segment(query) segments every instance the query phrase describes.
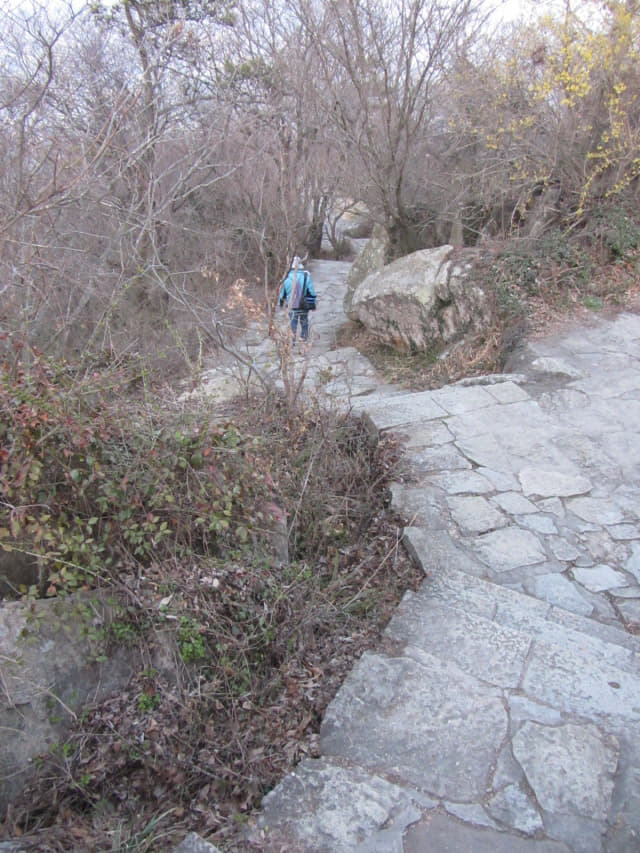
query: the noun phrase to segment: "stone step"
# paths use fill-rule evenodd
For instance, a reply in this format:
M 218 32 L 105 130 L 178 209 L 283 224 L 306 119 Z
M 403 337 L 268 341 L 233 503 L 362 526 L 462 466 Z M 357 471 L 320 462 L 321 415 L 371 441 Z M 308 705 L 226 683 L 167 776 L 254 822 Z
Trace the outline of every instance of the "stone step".
M 560 662 L 533 649 L 525 660 L 524 675 L 518 687 L 500 687 L 485 680 L 486 666 L 477 676 L 463 669 L 454 659 L 437 655 L 413 645 L 395 654 L 364 654 L 325 713 L 321 734 L 321 746 L 324 757 L 348 764 L 407 789 L 421 791 L 448 813 L 466 821 L 476 832 L 482 825 L 568 843 L 573 851 L 601 851 L 600 840 L 607 828 L 625 824 L 632 834 L 640 827 L 633 784 L 640 771 L 640 751 L 637 744 L 640 679 L 611 666 L 605 673 L 612 683 L 603 688 L 591 670 L 584 678 L 570 669 L 571 661 Z M 489 642 L 510 638 L 476 630 L 473 638 L 480 660 L 488 655 Z M 494 656 L 504 653 L 505 647 L 494 647 Z M 585 666 L 585 659 L 572 659 L 574 665 Z
M 353 853 L 367 851 L 417 853 L 422 850 L 585 851 L 622 850 L 637 837 L 638 822 L 633 791 L 614 797 L 615 783 L 622 790 L 640 776 L 640 751 L 634 741 L 640 714 L 640 678 L 629 670 L 632 653 L 587 635 L 574 637 L 566 644 L 536 636 L 536 628 L 555 625 L 541 616 L 529 623 L 536 602 L 499 588 L 492 591 L 523 606 L 526 628 L 515 629 L 495 622 L 496 602 L 485 598 L 492 586 L 456 571 L 444 573 L 455 608 L 439 599 L 445 589 L 427 580 L 421 592 L 406 596 L 387 629 L 387 654 L 364 653 L 326 712 L 321 735 L 322 758 L 304 762 L 265 798 L 261 815 L 251 829 L 251 840 L 264 851 L 290 850 Z M 603 848 L 600 841 L 607 826 L 620 828 L 622 846 Z M 472 582 L 465 595 L 465 580 Z
M 448 570 L 429 576 L 417 595 L 425 597 L 430 601 L 440 601 L 451 608 L 487 618 L 504 628 L 516 630 L 564 647 L 569 647 L 592 654 L 602 655 L 613 664 L 634 673 L 640 672 L 640 651 L 637 637 L 595 622 L 595 632 L 593 620 L 568 613 L 562 609 L 524 594 L 469 575 L 463 572 Z
M 460 382 L 434 390 L 418 391 L 402 391 L 390 399 L 385 395 L 372 396 L 366 406 L 365 416 L 373 429 L 381 431 L 414 425 L 423 425 L 429 421 L 473 414 L 480 422 L 485 415 L 492 424 L 506 417 L 509 423 L 515 411 L 521 416 L 547 423 L 547 417 L 519 386 L 526 378 L 520 374 L 500 374 L 493 377 L 477 377 L 474 382 Z M 513 409 L 507 413 L 504 408 L 504 403 L 512 403 Z M 477 432 L 484 431 L 481 424 Z M 484 416 L 477 413 L 484 412 Z
M 409 527 L 404 530 L 403 543 L 429 579 L 433 595 L 449 601 L 453 598 L 454 606 L 469 608 L 480 615 L 495 619 L 505 626 L 524 628 L 528 623 L 534 631 L 543 627 L 549 637 L 554 635 L 561 643 L 564 629 L 572 636 L 591 637 L 595 643 L 601 642 L 619 647 L 635 655 L 635 666 L 640 659 L 640 637 L 626 632 L 614 626 L 586 617 L 526 594 L 501 586 L 483 578 L 484 566 L 467 553 L 443 529 L 425 529 L 418 527 Z
M 392 782 L 348 763 L 325 758 L 305 760 L 275 789 L 264 798 L 262 813 L 248 833 L 255 847 L 265 853 L 384 853 L 444 853 L 448 851 L 492 851 L 496 853 L 570 853 L 570 848 L 560 842 L 531 839 L 486 826 L 473 826 L 443 812 L 438 803 L 415 789 Z
M 427 580 L 419 592 L 406 594 L 386 630 L 386 637 L 406 647 L 418 648 L 446 662 L 452 662 L 465 673 L 498 688 L 524 693 L 532 701 L 592 720 L 614 718 L 624 721 L 640 721 L 640 674 L 637 657 L 633 652 L 557 625 L 542 618 L 513 619 L 520 623 L 518 628 L 500 623 L 501 612 L 486 617 L 466 610 L 464 597 L 459 597 L 455 604 L 433 596 L 434 585 Z
M 357 403 L 359 408 L 372 433 L 377 433 L 409 424 L 418 422 L 422 423 L 447 416 L 447 411 L 435 401 L 432 391 L 418 392 L 412 392 L 400 391 L 391 397 L 385 392 L 370 395 Z
M 304 853 L 344 853 L 357 850 L 402 851 L 402 836 L 408 825 L 419 820 L 425 807 L 432 807 L 436 804 L 424 794 L 396 784 L 356 766 L 325 758 L 305 760 L 264 798 L 261 812 L 254 826 L 250 827 L 248 834 L 255 848 L 267 853 L 286 851 Z M 362 846 L 365 838 L 367 846 Z
M 448 610 L 436 601 L 430 615 L 440 614 L 437 625 L 414 624 L 424 646 L 441 634 L 446 619 L 457 623 L 441 641 L 450 651 L 440 656 L 413 644 L 397 654 L 364 653 L 326 712 L 321 735 L 322 759 L 305 762 L 265 799 L 263 812 L 251 833 L 263 851 L 392 851 L 417 853 L 431 836 L 428 829 L 434 821 L 441 823 L 440 849 L 595 851 L 633 849 L 623 846 L 637 837 L 639 822 L 632 788 L 615 797 L 616 777 L 621 791 L 640 773 L 640 751 L 634 742 L 640 711 L 632 707 L 640 695 L 638 678 L 610 666 L 606 676 L 619 678 L 620 698 L 602 697 L 602 690 L 579 680 L 584 696 L 574 692 L 569 672 L 543 654 L 544 667 L 535 670 L 535 651 L 527 650 L 519 634 L 476 617 L 464 620 L 462 611 Z M 600 841 L 608 826 L 622 832 L 622 846 L 603 848 Z M 514 664 L 519 654 L 524 668 L 533 673 L 514 688 Z M 497 660 L 513 642 L 518 646 L 507 661 L 486 664 L 491 647 Z M 603 669 L 598 662 L 572 657 L 573 666 Z M 478 650 L 474 675 L 472 647 Z

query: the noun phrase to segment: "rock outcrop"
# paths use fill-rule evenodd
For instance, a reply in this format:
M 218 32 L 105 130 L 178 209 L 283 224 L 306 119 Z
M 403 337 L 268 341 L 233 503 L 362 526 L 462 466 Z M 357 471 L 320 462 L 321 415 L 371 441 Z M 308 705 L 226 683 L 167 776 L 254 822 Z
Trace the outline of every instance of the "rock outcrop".
M 352 265 L 346 280 L 347 289 L 344 298 L 343 306 L 345 313 L 353 319 L 358 319 L 351 314 L 352 298 L 359 285 L 370 275 L 381 270 L 388 261 L 390 242 L 388 234 L 385 228 L 379 224 L 374 226 L 371 236 L 360 253 L 356 258 Z
M 97 593 L 91 596 L 75 596 L 30 602 L 4 602 L 0 607 L 0 677 L 2 684 L 0 703 L 0 816 L 14 796 L 19 793 L 32 772 L 31 760 L 64 742 L 73 722 L 87 703 L 98 702 L 121 691 L 138 667 L 140 657 L 136 649 L 122 648 L 106 660 L 102 660 L 102 638 L 114 616 L 114 606 L 104 602 Z
M 470 332 L 477 332 L 491 321 L 490 303 L 485 293 L 472 279 L 469 253 L 456 254 L 453 246 L 445 245 L 438 248 L 418 251 L 391 263 L 366 276 L 357 286 L 351 296 L 348 314 L 351 318 L 359 321 L 383 342 L 406 349 L 417 350 L 439 350 Z

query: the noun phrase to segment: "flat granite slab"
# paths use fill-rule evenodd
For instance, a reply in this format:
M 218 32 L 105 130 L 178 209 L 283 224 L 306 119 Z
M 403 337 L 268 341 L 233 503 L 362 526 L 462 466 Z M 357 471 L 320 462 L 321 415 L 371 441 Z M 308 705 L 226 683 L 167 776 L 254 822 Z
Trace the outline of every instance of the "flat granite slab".
M 395 658 L 365 654 L 356 666 L 327 710 L 321 729 L 321 747 L 324 755 L 340 757 L 374 772 L 392 777 L 434 796 L 466 801 L 483 795 L 489 781 L 491 769 L 507 731 L 508 719 L 500 691 L 465 673 L 454 664 L 414 648 L 410 655 Z
M 420 819 L 425 808 L 431 809 L 437 804 L 419 791 L 393 783 L 350 764 L 340 764 L 326 758 L 305 760 L 283 782 L 279 788 L 265 797 L 261 813 L 249 831 L 249 837 L 260 851 L 315 851 L 325 853 L 363 849 L 362 843 L 374 844 L 382 851 L 402 850 L 402 836 L 408 826 Z
M 437 812 L 429 813 L 420 823 L 411 827 L 406 835 L 403 848 L 404 853 L 481 853 L 571 853 L 571 849 L 562 843 L 528 839 L 487 828 L 479 828 L 470 826 Z

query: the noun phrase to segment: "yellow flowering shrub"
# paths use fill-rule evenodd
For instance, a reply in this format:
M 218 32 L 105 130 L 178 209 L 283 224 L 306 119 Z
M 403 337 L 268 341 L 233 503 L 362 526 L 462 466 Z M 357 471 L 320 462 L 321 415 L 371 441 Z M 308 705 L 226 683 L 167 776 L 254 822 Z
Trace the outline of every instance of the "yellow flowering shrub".
M 564 212 L 573 222 L 582 218 L 597 203 L 625 192 L 640 173 L 640 13 L 629 4 L 615 1 L 582 4 L 577 12 L 565 12 L 562 20 L 547 16 L 532 24 L 516 26 L 497 48 L 495 44 L 473 70 L 474 99 L 459 99 L 454 109 L 457 132 L 469 138 L 473 129 L 478 167 L 475 171 L 493 193 L 515 199 L 518 223 L 524 218 L 532 197 L 551 184 L 560 190 Z M 469 67 L 458 72 L 469 80 Z

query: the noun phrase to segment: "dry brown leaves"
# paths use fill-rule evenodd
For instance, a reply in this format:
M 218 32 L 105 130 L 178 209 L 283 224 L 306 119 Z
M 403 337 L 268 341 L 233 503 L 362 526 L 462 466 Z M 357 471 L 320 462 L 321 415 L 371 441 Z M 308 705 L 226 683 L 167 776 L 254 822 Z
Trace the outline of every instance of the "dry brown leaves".
M 384 479 L 375 484 L 379 503 L 364 529 L 360 517 L 343 527 L 338 540 L 325 548 L 300 582 L 273 568 L 260 578 L 256 569 L 233 558 L 221 567 L 214 586 L 206 586 L 197 561 L 176 561 L 174 566 L 150 567 L 136 591 L 134 629 L 146 659 L 153 661 L 156 617 L 169 598 L 175 620 L 183 610 L 201 627 L 208 651 L 215 659 L 180 665 L 173 673 L 155 671 L 150 664 L 120 695 L 87 711 L 65 743 L 41 758 L 41 769 L 0 829 L 0 837 L 22 837 L 28 849 L 42 851 L 130 850 L 159 851 L 172 849 L 188 831 L 196 831 L 224 847 L 242 850 L 241 829 L 266 792 L 303 758 L 317 756 L 321 717 L 356 659 L 379 641 L 382 629 L 406 588 L 415 588 L 422 577 L 398 542 L 403 523 L 384 510 Z M 376 476 L 393 473 L 399 449 L 390 440 L 381 452 Z M 276 601 L 265 614 L 270 633 L 263 656 L 256 644 L 259 609 Z

